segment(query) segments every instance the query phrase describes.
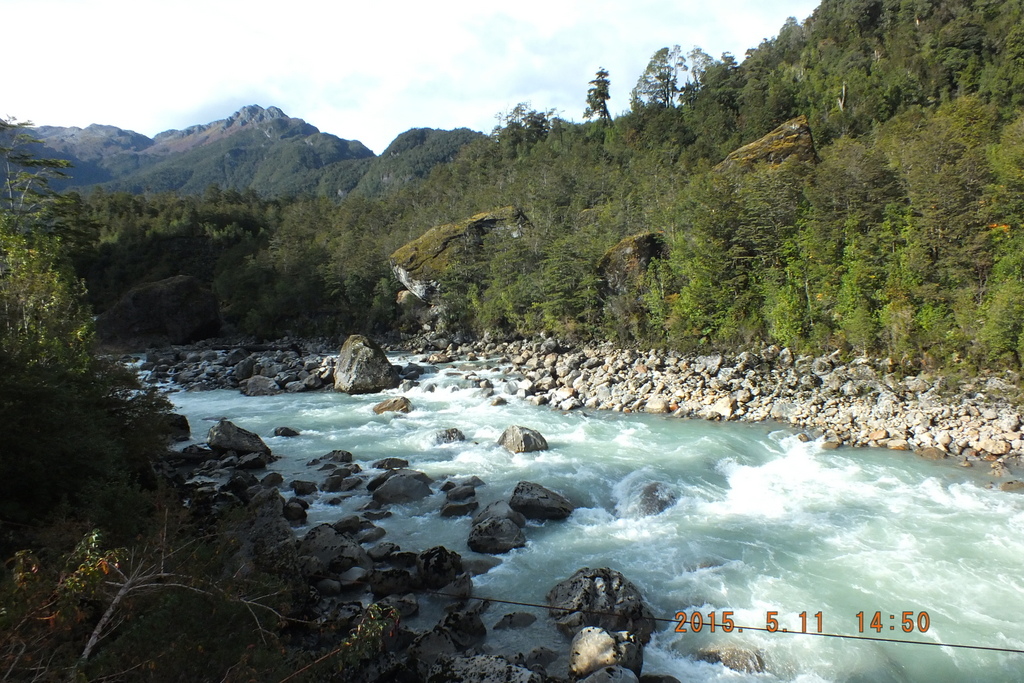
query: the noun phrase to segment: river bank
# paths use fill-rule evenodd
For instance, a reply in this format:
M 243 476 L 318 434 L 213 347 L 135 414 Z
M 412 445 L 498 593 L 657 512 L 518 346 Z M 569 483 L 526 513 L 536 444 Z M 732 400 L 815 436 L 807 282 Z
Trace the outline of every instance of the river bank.
M 863 446 L 915 452 L 929 459 L 959 458 L 964 466 L 988 466 L 996 478 L 1005 478 L 1024 452 L 1015 378 L 992 377 L 959 383 L 935 374 L 902 375 L 889 359 L 858 358 L 844 363 L 836 353 L 828 356 L 794 356 L 789 349 L 768 346 L 755 353 L 696 355 L 618 349 L 609 344 L 573 348 L 550 339 L 504 342 L 455 342 L 445 338 L 417 339 L 390 348 L 418 357 L 400 370 L 404 388 L 414 387 L 424 374 L 424 365 L 459 368 L 460 361 L 481 361 L 502 371 L 502 380 L 482 387 L 486 393 L 501 393 L 555 409 L 658 413 L 684 418 L 756 422 L 775 421 L 805 431 L 808 438 L 821 438 L 824 447 Z M 150 382 L 172 382 L 186 390 L 230 388 L 252 395 L 320 390 L 332 386 L 335 347 L 325 342 L 286 340 L 263 345 L 219 342 L 151 351 L 141 367 Z

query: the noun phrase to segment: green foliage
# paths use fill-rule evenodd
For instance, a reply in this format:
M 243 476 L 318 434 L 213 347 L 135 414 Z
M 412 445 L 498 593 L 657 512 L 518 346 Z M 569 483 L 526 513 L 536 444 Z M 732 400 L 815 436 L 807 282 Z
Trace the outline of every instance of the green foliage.
M 591 82 L 587 95 L 587 105 L 583 117 L 589 120 L 596 116 L 601 123 L 611 122 L 611 116 L 607 106 L 607 101 L 610 97 L 610 82 L 608 78 L 609 74 L 604 68 L 600 68 Z

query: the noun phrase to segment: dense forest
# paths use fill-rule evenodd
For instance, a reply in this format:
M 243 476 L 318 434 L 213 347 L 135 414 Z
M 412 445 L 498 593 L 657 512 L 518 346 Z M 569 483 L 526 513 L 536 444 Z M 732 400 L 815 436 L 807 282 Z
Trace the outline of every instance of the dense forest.
M 237 331 L 261 336 L 381 331 L 403 324 L 387 255 L 431 227 L 504 205 L 518 206 L 531 220 L 526 235 L 500 238 L 448 274 L 444 324 L 469 331 L 529 335 L 544 331 L 577 338 L 607 337 L 624 344 L 731 348 L 765 341 L 805 349 L 833 349 L 943 364 L 1018 364 L 1021 333 L 1020 193 L 1022 182 L 1024 43 L 1019 2 L 879 2 L 824 2 L 804 24 L 790 21 L 743 60 L 675 47 L 658 50 L 634 86 L 599 71 L 582 106 L 592 120 L 579 125 L 525 103 L 504 114 L 491 135 L 467 144 L 453 162 L 437 166 L 427 179 L 387 192 L 355 194 L 342 200 L 307 196 L 272 197 L 211 187 L 199 196 L 135 195 L 100 190 L 79 198 L 76 219 L 93 237 L 75 257 L 94 306 L 102 311 L 133 284 L 185 272 L 211 283 Z M 818 161 L 723 168 L 717 166 L 730 152 L 798 115 L 808 117 Z M 648 232 L 662 234 L 669 249 L 628 292 L 602 296 L 598 265 L 605 251 L 625 236 Z M 610 88 L 631 88 L 631 110 L 613 118 L 604 107 Z
M 149 456 L 163 450 L 167 404 L 93 352 L 92 319 L 135 285 L 184 273 L 198 276 L 217 293 L 225 320 L 240 333 L 262 337 L 422 331 L 422 323 L 395 301 L 400 288 L 387 260 L 394 251 L 433 227 L 499 207 L 516 206 L 529 219 L 521 230 L 492 233 L 445 273 L 435 326 L 482 335 L 555 335 L 679 349 L 737 349 L 771 342 L 798 350 L 887 355 L 902 364 L 964 370 L 1020 368 L 1024 345 L 1024 7 L 1021 0 L 825 0 L 803 24 L 792 20 L 741 60 L 671 47 L 656 50 L 640 79 L 595 69 L 580 125 L 526 103 L 504 113 L 490 136 L 469 136 L 456 157 L 418 180 L 389 185 L 382 175 L 367 192 L 277 195 L 211 186 L 192 194 L 136 194 L 101 188 L 85 193 L 50 193 L 44 181 L 75 170 L 34 155 L 19 126 L 0 120 L 0 149 L 7 164 L 0 215 L 0 420 L 9 428 L 0 467 L 0 555 L 10 559 L 0 576 L 0 671 L 29 671 L 46 681 L 72 670 L 90 678 L 144 674 L 134 653 L 140 644 L 169 637 L 151 680 L 202 679 L 207 671 L 234 672 L 223 680 L 246 680 L 251 671 L 287 673 L 303 662 L 266 645 L 287 599 L 260 602 L 255 596 L 287 594 L 264 577 L 228 579 L 216 536 L 196 527 L 154 478 Z M 802 115 L 814 135 L 814 158 L 755 163 L 722 163 L 731 152 Z M 602 282 L 601 260 L 623 237 L 655 233 L 666 247 L 622 292 Z M 92 657 L 88 643 L 106 609 L 100 589 L 113 570 L 127 591 L 123 634 Z M 613 117 L 605 105 L 611 88 L 631 90 L 631 110 Z M 186 589 L 159 589 L 164 575 Z

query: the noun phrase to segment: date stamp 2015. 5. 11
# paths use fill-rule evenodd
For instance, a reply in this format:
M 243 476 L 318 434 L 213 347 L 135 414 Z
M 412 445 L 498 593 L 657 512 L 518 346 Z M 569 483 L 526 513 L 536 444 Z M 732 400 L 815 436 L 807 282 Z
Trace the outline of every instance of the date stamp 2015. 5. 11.
M 709 632 L 742 633 L 745 629 L 769 632 L 826 634 L 824 623 L 825 619 L 822 611 L 811 614 L 806 611 L 780 618 L 780 611 L 765 611 L 764 616 L 764 626 L 746 625 L 737 625 L 734 619 L 734 612 L 728 610 L 703 612 L 696 610 L 677 612 L 674 618 L 676 625 L 674 631 L 681 633 L 709 631 Z M 898 629 L 904 633 L 926 633 L 930 627 L 930 617 L 927 611 L 905 611 L 890 614 L 882 611 L 869 612 L 861 611 L 852 616 L 856 623 L 858 633 L 864 633 L 866 629 L 881 633 L 887 630 L 894 632 Z M 853 625 L 852 619 L 848 624 Z

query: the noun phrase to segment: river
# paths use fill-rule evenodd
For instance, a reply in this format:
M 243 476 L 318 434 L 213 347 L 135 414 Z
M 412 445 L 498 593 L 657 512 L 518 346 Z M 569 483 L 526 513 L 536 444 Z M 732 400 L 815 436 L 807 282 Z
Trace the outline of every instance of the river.
M 222 416 L 262 436 L 280 459 L 269 467 L 286 478 L 321 481 L 323 474 L 305 463 L 335 448 L 351 451 L 364 470 L 381 457 L 397 456 L 434 478 L 477 475 L 487 483 L 477 493 L 481 504 L 508 498 L 518 481 L 532 481 L 564 494 L 579 507 L 568 520 L 529 525 L 527 546 L 502 556 L 503 564 L 474 579 L 475 595 L 540 604 L 549 589 L 579 568 L 607 566 L 620 571 L 640 588 L 656 615 L 665 619 L 645 653 L 644 673 L 666 673 L 688 681 L 1024 681 L 1024 656 L 1015 653 L 801 634 L 799 630 L 837 635 L 1024 650 L 1024 495 L 992 488 L 984 467 L 961 468 L 952 460 L 934 462 L 886 449 L 822 449 L 817 442 L 802 443 L 791 428 L 587 411 L 564 414 L 508 397 L 508 405 L 496 406 L 465 375 L 471 371 L 504 387 L 499 371 L 483 361 L 443 368 L 406 393 L 415 409 L 408 414 L 371 412 L 382 394 L 351 396 L 329 392 L 250 397 L 229 390 L 172 393 L 171 399 L 189 419 L 197 441 Z M 437 492 L 417 503 L 393 507 L 395 514 L 376 523 L 388 532 L 384 539 L 416 552 L 439 544 L 472 558 L 466 543 L 471 520 L 438 516 L 445 494 Z M 544 644 L 567 652 L 569 643 L 553 630 L 543 610 L 535 609 L 539 621 L 530 630 L 496 632 L 488 642 L 496 652 L 509 654 Z M 692 658 L 708 646 L 761 651 L 766 673 L 744 674 Z M 494 444 L 500 433 L 512 423 L 532 427 L 546 436 L 550 451 L 514 455 Z M 366 493 L 329 505 L 338 494 L 319 494 L 310 507 L 308 524 L 333 521 L 366 503 Z M 642 517 L 637 510 L 638 493 L 649 482 L 662 482 L 677 496 L 676 502 L 660 514 Z M 438 446 L 433 434 L 448 427 L 459 427 L 468 440 Z M 498 604 L 484 615 L 489 628 L 505 612 L 525 610 Z M 414 627 L 429 628 L 436 613 L 426 605 Z M 281 425 L 301 431 L 295 438 L 269 436 Z M 681 610 L 688 613 L 685 634 L 671 622 Z M 697 633 L 690 618 L 696 610 L 705 623 Z M 723 633 L 724 613 L 730 612 L 735 628 Z M 771 619 L 779 621 L 776 633 L 764 631 Z

